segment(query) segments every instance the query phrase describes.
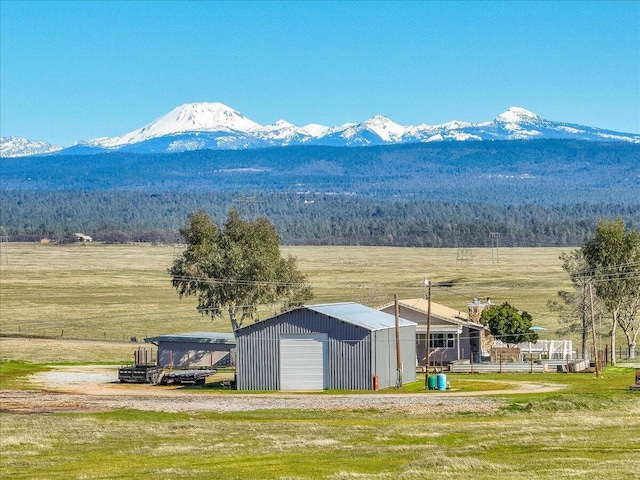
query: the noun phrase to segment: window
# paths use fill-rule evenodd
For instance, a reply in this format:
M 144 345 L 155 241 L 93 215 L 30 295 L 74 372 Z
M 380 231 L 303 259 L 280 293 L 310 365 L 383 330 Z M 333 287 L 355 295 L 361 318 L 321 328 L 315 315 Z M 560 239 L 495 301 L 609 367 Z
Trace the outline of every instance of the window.
M 455 335 L 452 333 L 448 333 L 446 334 L 431 334 L 430 336 L 431 340 L 430 344 L 430 348 L 455 348 Z

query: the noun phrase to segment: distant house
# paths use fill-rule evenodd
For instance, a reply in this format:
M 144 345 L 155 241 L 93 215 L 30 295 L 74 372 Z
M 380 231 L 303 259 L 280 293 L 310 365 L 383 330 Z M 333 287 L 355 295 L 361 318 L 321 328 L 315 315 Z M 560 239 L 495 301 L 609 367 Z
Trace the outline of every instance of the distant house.
M 93 240 L 91 236 L 86 235 L 82 233 L 74 233 L 74 235 L 79 241 L 84 242 L 90 242 Z
M 469 312 L 463 312 L 431 301 L 430 358 L 430 363 L 449 363 L 453 361 L 472 359 L 477 362 L 485 352 L 483 346 L 486 329 L 482 324 L 474 322 L 469 319 Z M 417 365 L 424 366 L 426 355 L 426 341 L 428 310 L 428 301 L 423 298 L 398 300 L 400 317 L 416 323 L 416 339 Z M 392 303 L 382 307 L 380 310 L 386 313 L 393 314 L 396 306 Z M 469 311 L 472 311 L 472 306 L 478 306 L 479 302 L 469 305 Z
M 395 316 L 355 303 L 336 303 L 300 307 L 257 323 L 236 330 L 237 352 L 237 389 L 242 390 L 320 390 L 327 389 L 350 390 L 372 390 L 394 386 L 398 378 L 397 364 Z M 415 382 L 415 323 L 401 318 L 399 322 L 400 350 L 403 382 Z
M 233 333 L 201 332 L 193 332 L 184 334 L 162 335 L 143 339 L 147 342 L 158 346 L 158 364 L 163 367 L 172 368 L 211 367 L 231 366 L 235 364 L 234 358 L 236 341 Z

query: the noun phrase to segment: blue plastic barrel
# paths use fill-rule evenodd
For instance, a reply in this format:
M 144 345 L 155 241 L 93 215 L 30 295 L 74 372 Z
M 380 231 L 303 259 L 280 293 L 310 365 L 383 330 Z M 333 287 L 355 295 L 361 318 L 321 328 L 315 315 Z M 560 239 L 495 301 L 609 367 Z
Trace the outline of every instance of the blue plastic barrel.
M 446 375 L 442 373 L 438 373 L 436 377 L 437 377 L 437 389 L 440 390 L 446 390 Z

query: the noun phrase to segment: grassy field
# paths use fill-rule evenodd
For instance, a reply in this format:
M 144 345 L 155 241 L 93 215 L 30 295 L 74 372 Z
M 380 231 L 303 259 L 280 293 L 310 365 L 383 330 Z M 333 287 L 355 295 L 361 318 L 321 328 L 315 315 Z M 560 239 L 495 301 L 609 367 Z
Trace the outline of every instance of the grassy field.
M 167 269 L 180 251 L 180 247 L 143 244 L 113 245 L 94 244 L 50 245 L 12 243 L 3 245 L 0 281 L 0 334 L 111 341 L 127 341 L 160 334 L 194 331 L 230 331 L 230 324 L 226 318 L 208 319 L 196 314 L 194 298 L 180 300 L 170 284 Z M 353 301 L 376 307 L 392 301 L 394 292 L 401 298 L 424 297 L 424 277 L 436 282 L 452 281 L 453 286 L 433 288 L 434 301 L 464 311 L 471 299 L 491 297 L 494 303 L 506 301 L 533 314 L 535 323 L 555 330 L 558 320 L 546 310 L 546 301 L 554 298 L 558 290 L 569 287 L 568 277 L 562 270 L 558 259 L 561 249 L 551 248 L 521 249 L 499 249 L 499 262 L 493 262 L 490 249 L 473 249 L 473 262 L 456 262 L 456 249 L 387 248 L 383 247 L 284 247 L 283 251 L 298 258 L 299 268 L 307 274 L 315 294 L 314 303 Z M 266 318 L 277 311 L 275 306 L 264 306 L 260 312 L 260 318 Z
M 560 383 L 567 387 L 560 393 L 503 395 L 503 406 L 499 411 L 424 415 L 373 409 L 329 411 L 276 410 L 228 413 L 169 413 L 129 410 L 71 414 L 0 414 L 0 474 L 7 479 L 117 479 L 144 478 L 299 479 L 422 479 L 426 478 L 475 479 L 631 479 L 640 477 L 640 394 L 628 391 L 633 377 L 632 369 L 608 368 L 599 381 L 591 375 L 481 375 L 482 380 Z M 454 384 L 475 381 L 474 376 L 452 375 Z M 7 375 L 14 384 L 19 381 L 11 368 Z M 33 371 L 33 367 L 17 365 L 25 374 Z
M 0 478 L 26 479 L 214 478 L 223 479 L 423 479 L 427 478 L 484 479 L 640 479 L 640 392 L 630 392 L 635 370 L 609 367 L 598 381 L 592 374 L 454 375 L 449 378 L 463 393 L 502 389 L 499 411 L 470 411 L 424 415 L 373 409 L 332 411 L 278 410 L 229 413 L 168 413 L 120 409 L 98 413 L 0 413 Z M 179 248 L 145 245 L 52 245 L 10 244 L 0 254 L 0 359 L 22 362 L 0 362 L 0 389 L 34 388 L 24 376 L 50 368 L 49 364 L 126 362 L 137 345 L 129 340 L 157 334 L 203 330 L 230 330 L 226 319 L 207 320 L 197 315 L 193 299 L 180 300 L 170 286 L 167 269 Z M 391 301 L 394 293 L 405 299 L 424 295 L 423 279 L 452 282 L 454 286 L 433 288 L 434 301 L 462 310 L 473 297 L 491 297 L 494 302 L 506 301 L 533 314 L 535 323 L 552 329 L 545 333 L 551 338 L 558 321 L 546 311 L 546 303 L 560 289 L 570 287 L 558 259 L 561 249 L 500 249 L 498 264 L 491 261 L 491 250 L 473 250 L 473 262 L 458 263 L 454 249 L 334 247 L 287 247 L 282 250 L 298 257 L 300 268 L 308 275 L 318 302 L 355 301 L 375 307 Z M 561 383 L 567 387 L 557 392 L 514 394 L 513 382 Z M 424 392 L 422 381 L 404 386 L 400 393 Z M 273 306 L 260 311 L 263 318 L 273 313 Z

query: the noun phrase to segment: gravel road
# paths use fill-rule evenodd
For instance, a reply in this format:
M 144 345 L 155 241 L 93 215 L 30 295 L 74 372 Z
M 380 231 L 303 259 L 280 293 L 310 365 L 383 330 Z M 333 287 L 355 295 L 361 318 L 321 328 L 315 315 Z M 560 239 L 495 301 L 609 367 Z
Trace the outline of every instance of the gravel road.
M 185 391 L 177 387 L 121 384 L 117 379 L 117 368 L 105 366 L 83 366 L 79 367 L 59 367 L 52 371 L 32 375 L 30 379 L 36 390 L 0 390 L 0 411 L 20 413 L 75 412 L 94 412 L 118 409 L 132 409 L 163 412 L 231 412 L 276 409 L 317 410 L 349 410 L 372 409 L 383 411 L 397 411 L 409 414 L 451 414 L 461 412 L 489 413 L 497 411 L 504 404 L 503 400 L 486 396 L 506 391 L 469 393 L 453 392 L 428 392 L 412 394 L 399 394 L 387 393 L 340 395 L 305 393 L 277 393 L 263 394 L 211 391 Z M 534 383 L 518 383 L 516 391 L 511 389 L 508 393 L 550 391 L 560 387 Z

